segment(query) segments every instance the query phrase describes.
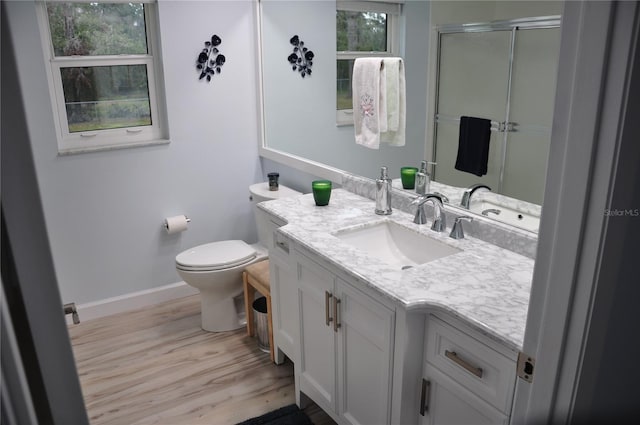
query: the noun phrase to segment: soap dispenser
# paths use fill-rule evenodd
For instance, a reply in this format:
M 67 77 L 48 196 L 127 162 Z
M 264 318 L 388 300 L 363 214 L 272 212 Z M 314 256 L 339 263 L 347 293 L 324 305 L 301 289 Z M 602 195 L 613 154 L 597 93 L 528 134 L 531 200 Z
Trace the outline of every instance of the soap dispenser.
M 422 195 L 430 192 L 430 175 L 427 171 L 428 164 L 435 165 L 437 164 L 435 162 L 421 161 L 420 169 L 416 174 L 415 190 L 417 194 Z
M 388 171 L 386 166 L 382 166 L 381 171 L 380 178 L 376 180 L 376 206 L 375 213 L 379 215 L 389 215 L 392 213 L 391 202 L 391 196 L 392 180 L 388 176 Z

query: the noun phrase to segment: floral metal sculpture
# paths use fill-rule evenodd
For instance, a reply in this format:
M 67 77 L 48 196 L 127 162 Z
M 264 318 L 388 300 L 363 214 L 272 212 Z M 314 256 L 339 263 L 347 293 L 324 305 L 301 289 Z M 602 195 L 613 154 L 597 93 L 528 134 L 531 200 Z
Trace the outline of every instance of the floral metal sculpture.
M 299 71 L 301 76 L 303 78 L 307 75 L 311 75 L 314 56 L 314 52 L 305 47 L 303 41 L 299 39 L 298 35 L 294 35 L 290 40 L 290 43 L 294 46 L 293 51 L 288 57 L 288 61 L 292 66 L 293 71 Z
M 200 74 L 199 79 L 201 80 L 206 77 L 207 82 L 210 82 L 213 75 L 221 73 L 221 69 L 226 60 L 226 57 L 220 53 L 218 47 L 222 41 L 220 37 L 214 34 L 211 39 L 205 42 L 205 47 L 198 55 L 196 63 L 196 68 Z

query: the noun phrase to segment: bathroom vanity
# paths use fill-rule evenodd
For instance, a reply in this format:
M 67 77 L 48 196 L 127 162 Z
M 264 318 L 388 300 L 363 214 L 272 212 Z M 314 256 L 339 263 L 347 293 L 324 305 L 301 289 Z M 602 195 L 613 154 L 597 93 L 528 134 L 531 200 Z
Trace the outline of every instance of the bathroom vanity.
M 376 216 L 373 201 L 342 189 L 333 190 L 329 206 L 316 207 L 311 194 L 258 204 L 258 212 L 271 228 L 269 244 L 274 340 L 277 362 L 282 362 L 285 354 L 293 361 L 297 404 L 303 403 L 308 396 L 339 423 L 366 424 L 509 423 L 516 377 L 516 364 L 523 340 L 534 260 L 472 237 L 456 240 L 449 237 L 452 219 L 445 233 L 430 231 L 430 224 L 415 225 L 411 214 L 396 210 L 389 216 Z

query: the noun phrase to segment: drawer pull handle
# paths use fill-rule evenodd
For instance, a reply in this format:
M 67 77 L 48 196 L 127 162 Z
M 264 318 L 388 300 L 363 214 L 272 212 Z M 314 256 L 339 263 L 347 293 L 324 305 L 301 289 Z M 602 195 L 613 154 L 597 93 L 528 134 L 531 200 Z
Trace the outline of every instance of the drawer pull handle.
M 421 416 L 425 416 L 425 413 L 428 412 L 429 408 L 428 404 L 429 402 L 430 385 L 430 381 L 423 379 L 422 382 L 421 400 L 420 405 L 420 412 Z
M 332 294 L 330 292 L 326 291 L 325 292 L 325 314 L 326 326 L 330 326 L 330 322 L 333 320 L 330 316 L 330 299 L 332 298 Z
M 289 247 L 287 243 L 285 242 L 277 241 L 276 244 L 276 246 L 288 254 L 289 254 Z
M 339 311 L 341 300 L 336 297 L 335 296 L 333 300 L 334 308 L 334 332 L 338 332 L 338 330 L 341 326 L 339 315 Z
M 445 350 L 445 356 L 460 366 L 479 378 L 482 378 L 483 373 L 483 369 L 472 365 L 458 356 L 456 352 L 447 350 Z

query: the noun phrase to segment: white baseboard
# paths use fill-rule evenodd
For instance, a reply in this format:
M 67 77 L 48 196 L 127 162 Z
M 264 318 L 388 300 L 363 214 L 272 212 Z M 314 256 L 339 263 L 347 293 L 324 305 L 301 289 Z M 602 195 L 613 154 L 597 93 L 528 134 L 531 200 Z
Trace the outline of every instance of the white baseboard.
M 109 298 L 103 300 L 82 304 L 76 306 L 80 321 L 82 322 L 149 306 L 199 293 L 198 289 L 190 286 L 183 282 L 178 282 L 173 284 Z M 71 315 L 66 315 L 66 324 L 73 324 Z

